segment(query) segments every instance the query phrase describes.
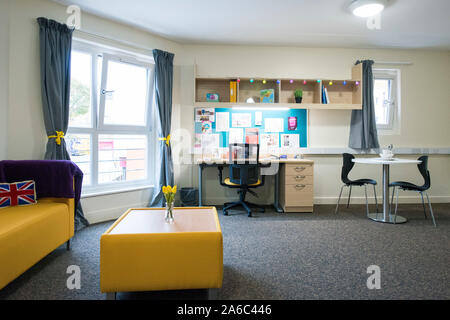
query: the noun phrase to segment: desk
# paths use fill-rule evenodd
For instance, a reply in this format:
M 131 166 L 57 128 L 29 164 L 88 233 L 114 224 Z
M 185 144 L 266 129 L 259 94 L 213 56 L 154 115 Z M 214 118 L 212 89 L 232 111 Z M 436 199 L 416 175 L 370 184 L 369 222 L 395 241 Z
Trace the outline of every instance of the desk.
M 313 161 L 305 159 L 270 159 L 264 158 L 259 160 L 266 175 L 275 175 L 274 204 L 275 210 L 280 213 L 285 212 L 313 212 Z M 208 161 L 202 160 L 196 160 L 199 167 L 199 206 L 202 206 L 203 180 L 203 169 L 207 167 L 213 167 L 226 166 L 231 163 L 227 160 L 216 159 Z
M 383 213 L 382 217 L 378 217 L 378 213 L 369 214 L 369 218 L 375 221 L 385 223 L 404 223 L 408 220 L 406 218 L 399 216 L 396 217 L 396 221 L 390 213 L 389 192 L 389 170 L 391 164 L 418 164 L 422 162 L 420 160 L 402 159 L 398 159 L 394 158 L 390 160 L 386 160 L 381 158 L 357 158 L 352 160 L 352 161 L 356 163 L 369 164 L 377 164 L 383 166 L 382 185 L 383 183 Z

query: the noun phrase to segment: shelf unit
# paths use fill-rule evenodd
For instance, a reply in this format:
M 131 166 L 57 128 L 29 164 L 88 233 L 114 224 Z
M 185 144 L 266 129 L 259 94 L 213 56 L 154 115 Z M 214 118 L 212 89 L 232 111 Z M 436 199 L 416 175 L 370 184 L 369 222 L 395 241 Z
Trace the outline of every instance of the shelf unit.
M 195 80 L 195 106 L 202 107 L 230 107 L 237 106 L 261 108 L 268 107 L 272 108 L 281 107 L 286 107 L 302 109 L 328 109 L 345 110 L 362 109 L 362 66 L 360 64 L 352 68 L 352 79 L 329 79 L 319 78 L 313 79 L 295 78 L 291 79 L 281 78 L 276 79 L 270 78 L 255 78 L 253 83 L 249 82 L 251 78 L 243 77 L 236 78 L 228 77 L 224 78 L 210 77 L 197 77 Z M 265 89 L 274 89 L 274 103 L 260 103 L 260 90 Z M 230 102 L 230 81 L 237 81 L 238 78 L 241 81 L 237 83 L 237 102 Z M 322 83 L 327 89 L 330 103 L 326 104 L 321 104 L 321 89 Z M 294 92 L 297 88 L 303 90 L 303 98 L 302 103 L 295 103 Z M 219 102 L 206 102 L 206 93 L 215 93 L 219 95 Z M 256 103 L 247 103 L 247 98 L 252 98 Z M 262 82 L 265 79 L 266 83 Z

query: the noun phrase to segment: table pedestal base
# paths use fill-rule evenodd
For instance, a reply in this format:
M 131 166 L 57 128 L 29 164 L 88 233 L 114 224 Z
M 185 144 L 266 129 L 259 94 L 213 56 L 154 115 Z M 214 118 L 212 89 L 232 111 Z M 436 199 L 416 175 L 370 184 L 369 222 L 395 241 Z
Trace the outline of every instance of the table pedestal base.
M 395 222 L 394 220 L 395 216 L 393 215 L 388 215 L 386 220 L 386 217 L 385 219 L 382 213 L 369 213 L 368 217 L 372 220 L 378 222 L 384 223 L 399 224 L 407 222 L 407 219 L 403 217 L 397 215 Z

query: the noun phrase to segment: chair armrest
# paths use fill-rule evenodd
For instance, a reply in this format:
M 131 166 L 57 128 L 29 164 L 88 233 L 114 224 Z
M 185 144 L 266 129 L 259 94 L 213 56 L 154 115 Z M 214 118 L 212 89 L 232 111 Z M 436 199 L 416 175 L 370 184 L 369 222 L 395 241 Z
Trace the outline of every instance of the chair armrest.
M 224 185 L 223 178 L 223 166 L 218 166 L 219 175 L 219 179 L 220 185 L 227 187 L 230 187 L 228 186 L 225 184 Z
M 261 184 L 258 186 L 264 186 L 265 182 L 265 175 L 261 175 Z

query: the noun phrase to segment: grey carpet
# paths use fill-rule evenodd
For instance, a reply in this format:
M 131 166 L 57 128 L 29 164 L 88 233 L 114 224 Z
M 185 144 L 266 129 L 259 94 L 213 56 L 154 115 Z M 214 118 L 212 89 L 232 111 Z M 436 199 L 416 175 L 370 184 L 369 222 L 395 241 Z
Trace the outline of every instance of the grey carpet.
M 400 225 L 390 225 L 373 222 L 365 218 L 365 206 L 352 205 L 347 210 L 344 205 L 338 216 L 333 215 L 334 206 L 315 206 L 315 214 L 301 213 L 278 214 L 273 212 L 257 213 L 257 217 L 249 218 L 242 212 L 232 211 L 230 216 L 219 215 L 224 239 L 224 274 L 223 287 L 218 293 L 218 299 L 450 299 L 450 204 L 434 204 L 438 228 L 433 227 L 430 219 L 425 220 L 420 205 L 401 205 L 398 212 L 409 219 L 408 223 Z M 64 245 L 57 249 L 5 288 L 0 291 L 0 299 L 105 299 L 99 290 L 99 237 L 113 222 L 91 225 L 75 235 L 71 251 L 66 251 Z M 136 293 L 119 293 L 118 299 L 204 299 L 208 296 L 205 290 Z M 82 281 L 80 290 L 70 290 L 66 288 L 66 270 L 69 265 L 81 266 Z M 368 275 L 366 271 L 369 265 L 378 265 L 381 269 L 381 290 L 368 290 L 366 284 Z

